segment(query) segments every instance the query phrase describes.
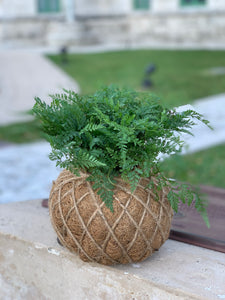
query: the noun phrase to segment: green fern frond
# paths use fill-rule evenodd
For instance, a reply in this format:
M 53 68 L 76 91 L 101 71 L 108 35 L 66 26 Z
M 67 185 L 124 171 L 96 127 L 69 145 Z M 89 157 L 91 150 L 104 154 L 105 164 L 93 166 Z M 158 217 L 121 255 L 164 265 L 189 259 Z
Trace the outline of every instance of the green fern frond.
M 190 110 L 179 113 L 174 110 L 170 110 L 161 106 L 158 98 L 150 94 L 136 92 L 111 86 L 104 88 L 89 96 L 81 96 L 72 91 L 65 90 L 62 94 L 51 95 L 52 101 L 49 105 L 37 98 L 32 112 L 41 123 L 44 133 L 52 148 L 50 159 L 56 161 L 56 165 L 78 174 L 80 169 L 92 174 L 89 178 L 101 198 L 109 208 L 113 210 L 113 203 L 114 181 L 115 177 L 120 176 L 129 182 L 133 193 L 142 177 L 156 177 L 158 184 L 151 183 L 156 200 L 160 189 L 167 185 L 171 190 L 168 195 L 172 208 L 177 211 L 179 202 L 184 202 L 189 205 L 194 202 L 196 208 L 202 215 L 207 224 L 206 205 L 186 185 L 180 185 L 179 191 L 174 191 L 173 184 L 167 180 L 159 170 L 159 155 L 177 153 L 182 150 L 184 143 L 180 137 L 181 131 L 191 135 L 191 129 L 198 121 L 210 127 L 209 123 L 202 115 Z

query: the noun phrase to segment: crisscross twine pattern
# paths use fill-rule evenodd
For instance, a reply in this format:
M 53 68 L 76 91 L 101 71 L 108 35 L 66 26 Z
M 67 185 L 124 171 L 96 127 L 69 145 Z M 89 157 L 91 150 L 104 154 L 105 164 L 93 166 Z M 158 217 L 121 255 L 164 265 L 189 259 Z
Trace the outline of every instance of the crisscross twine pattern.
M 62 244 L 71 250 L 79 254 L 80 258 L 85 261 L 94 261 L 103 264 L 109 265 L 123 263 L 139 262 L 145 259 L 149 256 L 156 250 L 168 239 L 173 213 L 172 209 L 167 199 L 168 190 L 166 188 L 159 192 L 159 201 L 154 201 L 154 195 L 151 190 L 145 188 L 149 179 L 142 179 L 139 183 L 134 193 L 131 192 L 127 183 L 118 178 L 114 196 L 114 211 L 113 213 L 107 208 L 95 191 L 94 193 L 90 182 L 85 181 L 88 175 L 83 173 L 78 177 L 65 169 L 53 184 L 50 196 L 49 207 L 52 224 Z

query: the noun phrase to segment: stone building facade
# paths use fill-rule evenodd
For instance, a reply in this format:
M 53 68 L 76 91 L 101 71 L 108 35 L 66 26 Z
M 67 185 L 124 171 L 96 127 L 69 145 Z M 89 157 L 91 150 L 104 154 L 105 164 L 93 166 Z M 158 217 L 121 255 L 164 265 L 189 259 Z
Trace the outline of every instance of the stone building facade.
M 0 42 L 5 44 L 14 45 L 43 45 L 60 47 L 65 45 L 80 46 L 90 45 L 131 48 L 136 47 L 185 48 L 225 48 L 225 0 L 103 0 L 0 0 Z

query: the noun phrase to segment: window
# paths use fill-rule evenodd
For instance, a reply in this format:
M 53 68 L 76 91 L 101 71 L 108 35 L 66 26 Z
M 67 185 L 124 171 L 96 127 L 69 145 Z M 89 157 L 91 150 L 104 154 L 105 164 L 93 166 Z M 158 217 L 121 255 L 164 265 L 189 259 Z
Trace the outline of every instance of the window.
M 43 13 L 59 12 L 60 10 L 60 5 L 59 0 L 38 0 L 38 12 Z
M 138 10 L 148 10 L 150 5 L 149 4 L 149 0 L 133 0 L 134 2 L 133 1 L 134 5 L 134 8 Z
M 200 5 L 204 5 L 206 4 L 206 0 L 179 0 L 181 1 L 181 5 L 184 6 L 189 6 Z

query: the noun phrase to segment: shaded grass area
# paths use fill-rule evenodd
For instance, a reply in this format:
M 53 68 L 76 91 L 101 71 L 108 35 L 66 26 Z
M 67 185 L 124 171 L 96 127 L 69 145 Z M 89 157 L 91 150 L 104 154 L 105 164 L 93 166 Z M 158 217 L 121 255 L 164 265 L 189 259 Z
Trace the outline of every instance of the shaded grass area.
M 33 120 L 34 121 L 16 123 L 8 125 L 2 126 L 0 128 L 0 140 L 13 143 L 27 143 L 36 141 L 42 139 L 43 135 L 40 129 L 40 125 L 39 121 Z
M 129 87 L 138 90 L 142 90 L 141 83 L 144 77 L 144 73 L 146 66 L 153 62 L 156 66 L 156 70 L 151 77 L 154 84 L 149 91 L 158 95 L 161 99 L 162 103 L 169 107 L 190 103 L 194 100 L 200 98 L 215 94 L 221 93 L 225 91 L 225 75 L 212 76 L 207 70 L 214 67 L 225 66 L 225 51 L 190 51 L 146 50 L 136 50 L 134 51 L 123 51 L 92 54 L 69 54 L 67 64 L 62 64 L 60 55 L 49 55 L 48 57 L 72 77 L 77 80 L 81 88 L 82 94 L 94 93 L 100 86 L 111 84 L 116 84 L 122 87 Z
M 225 188 L 225 182 L 224 178 L 225 168 L 225 143 L 208 149 L 184 156 L 176 155 L 165 160 L 160 164 L 165 173 L 167 177 L 177 179 L 181 181 L 188 182 L 195 185 L 200 184 L 209 185 L 217 187 Z

